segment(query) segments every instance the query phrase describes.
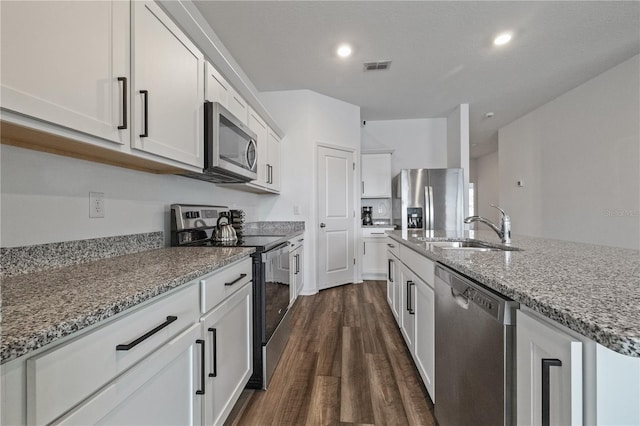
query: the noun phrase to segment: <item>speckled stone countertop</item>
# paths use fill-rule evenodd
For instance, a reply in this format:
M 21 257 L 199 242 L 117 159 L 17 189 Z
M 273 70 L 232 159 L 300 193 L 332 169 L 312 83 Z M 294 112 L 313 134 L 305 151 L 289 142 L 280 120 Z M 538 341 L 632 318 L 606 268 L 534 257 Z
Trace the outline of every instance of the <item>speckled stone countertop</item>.
M 174 247 L 146 251 L 87 263 L 5 278 L 2 281 L 1 363 L 9 361 L 116 314 L 249 255 L 254 252 L 254 248 L 218 247 L 190 247 L 180 248 Z
M 434 260 L 442 263 L 502 294 L 591 339 L 608 348 L 625 355 L 640 357 L 640 252 L 636 250 L 513 235 L 512 246 L 524 250 L 504 252 L 500 251 L 480 252 L 457 250 L 446 250 L 415 238 L 428 236 L 432 241 L 459 240 L 454 235 L 390 231 L 390 237 Z M 476 231 L 467 233 L 464 238 L 471 238 L 499 244 L 497 236 L 492 231 Z

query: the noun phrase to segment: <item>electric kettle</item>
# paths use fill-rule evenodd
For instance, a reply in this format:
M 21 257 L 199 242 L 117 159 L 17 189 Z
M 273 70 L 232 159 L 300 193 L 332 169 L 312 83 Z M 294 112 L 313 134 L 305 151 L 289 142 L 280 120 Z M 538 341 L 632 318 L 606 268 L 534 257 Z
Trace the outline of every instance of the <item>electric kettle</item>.
M 219 216 L 216 226 L 213 231 L 212 238 L 215 241 L 220 241 L 224 242 L 237 241 L 237 236 L 236 231 L 230 223 L 230 218 L 228 212 L 222 212 Z

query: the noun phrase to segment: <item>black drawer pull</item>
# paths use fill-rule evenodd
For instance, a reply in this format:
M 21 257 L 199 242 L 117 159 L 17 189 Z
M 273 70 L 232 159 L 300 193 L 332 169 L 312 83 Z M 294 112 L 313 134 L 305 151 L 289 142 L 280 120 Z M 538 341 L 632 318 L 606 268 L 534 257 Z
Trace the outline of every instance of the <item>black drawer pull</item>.
M 230 282 L 227 282 L 223 285 L 227 286 L 231 286 L 240 281 L 248 275 L 244 273 L 243 274 L 239 274 L 241 275 L 236 279 Z
M 127 351 L 131 349 L 142 342 L 161 330 L 169 325 L 173 322 L 179 318 L 176 316 L 167 316 L 166 321 L 133 341 L 127 344 L 120 344 L 116 346 L 116 350 L 120 350 Z
M 550 426 L 550 373 L 549 369 L 553 366 L 562 366 L 561 360 L 557 359 L 550 359 L 544 358 L 540 361 L 542 361 L 542 419 L 542 426 Z
M 208 328 L 208 329 L 212 334 L 212 345 L 213 367 L 213 372 L 208 375 L 210 377 L 217 377 L 217 330 L 214 328 Z
M 128 91 L 127 86 L 127 77 L 118 77 L 117 80 L 121 82 L 123 87 L 122 106 L 123 124 L 116 127 L 119 129 L 127 129 L 128 125 L 127 95 Z
M 201 389 L 197 390 L 196 391 L 196 395 L 204 395 L 205 393 L 205 384 L 206 386 L 205 379 L 205 341 L 201 339 L 197 339 L 195 343 L 201 345 L 201 369 L 200 373 Z

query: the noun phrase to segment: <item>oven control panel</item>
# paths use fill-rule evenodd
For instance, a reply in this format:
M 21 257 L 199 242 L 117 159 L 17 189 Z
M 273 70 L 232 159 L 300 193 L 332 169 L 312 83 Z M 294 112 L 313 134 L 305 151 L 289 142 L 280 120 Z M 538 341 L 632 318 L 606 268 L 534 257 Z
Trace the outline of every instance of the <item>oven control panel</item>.
M 229 208 L 225 206 L 192 205 L 175 204 L 171 205 L 172 225 L 172 231 L 181 231 L 202 228 L 208 228 L 216 226 L 218 218 L 221 212 L 228 212 Z

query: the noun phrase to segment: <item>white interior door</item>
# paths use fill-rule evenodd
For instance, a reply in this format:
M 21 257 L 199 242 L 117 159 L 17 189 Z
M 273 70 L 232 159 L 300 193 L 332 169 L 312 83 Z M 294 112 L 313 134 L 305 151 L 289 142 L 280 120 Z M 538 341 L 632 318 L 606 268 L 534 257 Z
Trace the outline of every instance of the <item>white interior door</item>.
M 318 243 L 318 289 L 324 289 L 354 281 L 354 261 L 355 257 L 353 188 L 354 181 L 353 152 L 318 146 L 317 151 L 318 189 L 318 224 L 319 228 Z

